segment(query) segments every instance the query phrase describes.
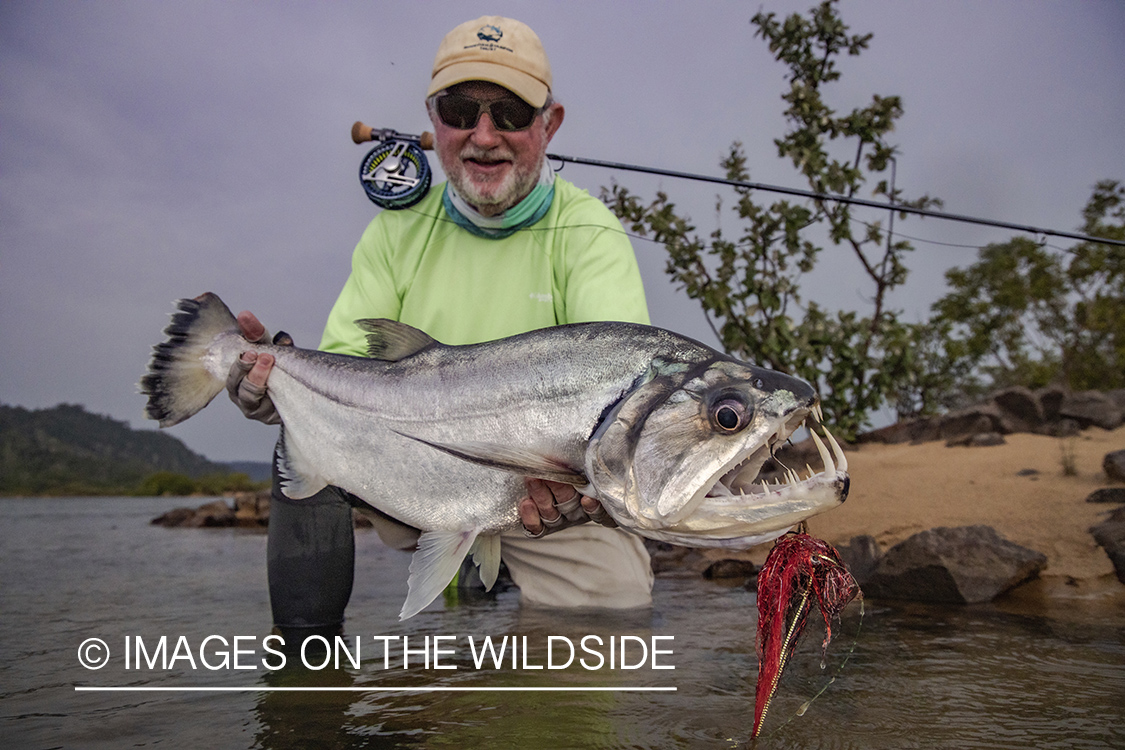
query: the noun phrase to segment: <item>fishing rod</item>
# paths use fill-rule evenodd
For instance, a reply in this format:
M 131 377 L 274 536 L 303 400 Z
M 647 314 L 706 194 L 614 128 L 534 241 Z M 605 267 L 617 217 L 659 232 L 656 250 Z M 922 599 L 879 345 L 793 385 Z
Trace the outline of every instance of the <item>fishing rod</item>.
M 433 134 L 428 132 L 417 135 L 403 134 L 391 129 L 376 129 L 357 121 L 351 129 L 352 140 L 357 144 L 373 141 L 382 142 L 364 158 L 360 168 L 360 180 L 370 200 L 383 208 L 396 209 L 406 208 L 420 201 L 428 191 L 432 175 L 424 150 L 433 150 Z M 906 213 L 965 223 L 991 226 L 1040 235 L 1121 246 L 1125 246 L 1125 241 L 958 214 L 942 212 L 892 202 L 884 203 L 861 198 L 747 181 L 741 181 L 687 172 L 547 153 L 547 158 L 560 162 L 637 172 L 788 195 Z

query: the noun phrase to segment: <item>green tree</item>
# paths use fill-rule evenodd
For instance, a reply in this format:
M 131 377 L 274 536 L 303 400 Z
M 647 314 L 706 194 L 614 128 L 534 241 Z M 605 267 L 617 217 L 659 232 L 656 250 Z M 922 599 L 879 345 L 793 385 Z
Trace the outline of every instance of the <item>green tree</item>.
M 1042 386 L 1056 381 L 1077 390 L 1125 388 L 1125 250 L 1089 240 L 1066 250 L 1054 249 L 1021 236 L 1004 243 L 988 245 L 979 251 L 977 262 L 966 268 L 953 268 L 945 274 L 951 291 L 934 304 L 934 324 L 947 326 L 960 368 L 971 370 L 988 388 L 1012 385 Z M 1099 181 L 1084 210 L 1082 232 L 1091 236 L 1125 240 L 1125 188 L 1118 181 Z
M 930 409 L 932 384 L 927 385 L 920 374 L 923 363 L 912 346 L 933 333 L 906 324 L 889 304 L 889 294 L 907 280 L 907 269 L 902 259 L 912 246 L 886 233 L 880 223 L 857 222 L 848 204 L 829 200 L 756 202 L 749 189 L 738 189 L 733 209 L 743 226 L 740 236 L 732 240 L 717 228 L 705 242 L 663 191 L 648 203 L 615 183 L 602 198 L 633 231 L 663 243 L 669 254 L 666 270 L 692 298 L 699 300 L 717 337 L 731 354 L 801 376 L 817 386 L 826 412 L 847 437 L 853 437 L 889 399 L 914 411 Z M 835 64 L 842 54 L 857 55 L 867 48 L 872 35 L 851 35 L 837 13 L 835 0 L 829 0 L 810 10 L 808 18 L 796 13 L 780 21 L 773 13 L 757 13 L 751 22 L 777 60 L 787 66 L 789 87 L 783 95 L 788 131 L 775 141 L 780 158 L 788 159 L 813 191 L 853 197 L 874 181 L 872 192 L 897 205 L 924 207 L 940 204 L 927 196 L 908 201 L 885 176 L 898 150 L 886 140 L 903 111 L 899 96 L 874 96 L 869 104 L 839 114 L 826 103 L 823 89 L 841 76 Z M 869 283 L 870 312 L 830 311 L 800 296 L 800 278 L 814 269 L 821 249 L 809 236 L 826 236 L 831 243 L 850 250 Z M 735 142 L 721 163 L 729 180 L 750 180 L 742 144 Z
M 190 478 L 184 475 L 168 471 L 158 471 L 146 477 L 141 483 L 138 494 L 145 496 L 184 496 L 192 494 L 196 490 L 195 482 Z

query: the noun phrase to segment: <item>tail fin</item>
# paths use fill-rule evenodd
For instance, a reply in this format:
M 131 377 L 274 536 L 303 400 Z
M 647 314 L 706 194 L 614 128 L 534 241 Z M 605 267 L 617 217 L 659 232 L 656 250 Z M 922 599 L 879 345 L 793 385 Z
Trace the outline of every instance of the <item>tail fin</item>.
M 225 386 L 225 381 L 211 374 L 205 367 L 204 356 L 214 337 L 223 332 L 239 330 L 237 320 L 220 298 L 210 292 L 193 299 L 182 299 L 177 302 L 177 309 L 164 333 L 169 339 L 154 347 L 148 373 L 140 381 L 140 392 L 149 398 L 144 412 L 149 419 L 157 420 L 161 427 L 168 427 L 182 422 L 206 406 Z

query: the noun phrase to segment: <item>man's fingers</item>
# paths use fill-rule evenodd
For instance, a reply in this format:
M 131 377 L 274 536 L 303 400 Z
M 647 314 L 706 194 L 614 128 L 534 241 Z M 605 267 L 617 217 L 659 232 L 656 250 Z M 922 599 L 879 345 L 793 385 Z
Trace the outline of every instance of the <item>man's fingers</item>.
M 543 480 L 535 478 L 526 478 L 525 482 L 529 495 L 540 519 L 547 521 L 557 520 L 561 515 L 555 506 L 555 497 L 547 483 Z
M 253 365 L 246 376 L 246 380 L 252 384 L 260 388 L 265 388 L 269 373 L 274 363 L 274 357 L 267 353 L 256 354 L 252 352 L 247 352 L 242 355 L 241 360 L 244 364 L 250 357 Z
M 530 496 L 524 498 L 519 502 L 517 507 L 520 520 L 529 536 L 536 537 L 542 534 L 544 530 L 540 517 L 539 511 L 534 500 Z
M 241 333 L 248 341 L 255 343 L 261 342 L 266 336 L 266 330 L 263 324 L 258 320 L 254 314 L 248 311 L 243 311 L 238 314 L 237 319 Z

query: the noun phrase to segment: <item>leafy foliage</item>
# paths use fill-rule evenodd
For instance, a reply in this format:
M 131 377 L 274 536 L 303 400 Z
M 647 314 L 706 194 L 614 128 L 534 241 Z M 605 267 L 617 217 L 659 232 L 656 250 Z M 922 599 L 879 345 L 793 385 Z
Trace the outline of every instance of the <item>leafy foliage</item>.
M 945 274 L 951 291 L 935 304 L 934 324 L 945 326 L 963 347 L 957 353 L 962 367 L 991 386 L 1022 384 L 1034 387 L 1058 381 L 1076 390 L 1125 388 L 1125 250 L 1097 242 L 1083 242 L 1066 251 L 1051 248 L 1020 236 L 1005 243 L 988 245 L 980 250 L 977 262 L 967 268 L 953 268 Z M 1125 187 L 1115 181 L 1099 181 L 1084 210 L 1083 234 L 1125 240 Z
M 927 361 L 912 348 L 935 334 L 924 327 L 905 324 L 888 304 L 889 294 L 907 280 L 904 255 L 912 249 L 907 242 L 896 240 L 877 223 L 863 224 L 853 219 L 849 204 L 815 199 L 806 204 L 780 200 L 767 205 L 754 201 L 751 190 L 739 188 L 733 209 L 744 227 L 735 240 L 716 229 L 705 242 L 662 191 L 649 204 L 616 183 L 601 197 L 633 231 L 664 243 L 669 255 L 666 269 L 691 297 L 699 300 L 718 338 L 728 353 L 798 375 L 819 386 L 825 411 L 849 438 L 869 422 L 870 414 L 890 400 L 913 411 L 934 408 L 953 372 L 923 374 Z M 850 35 L 831 0 L 827 0 L 804 17 L 796 13 L 781 21 L 772 13 L 758 13 L 751 21 L 777 60 L 788 68 L 789 89 L 783 95 L 788 131 L 775 142 L 780 157 L 788 159 L 813 190 L 853 197 L 874 180 L 873 193 L 901 206 L 927 207 L 941 204 L 927 195 L 910 201 L 884 176 L 898 152 L 886 139 L 903 112 L 899 96 L 874 96 L 869 104 L 838 114 L 825 102 L 824 87 L 841 77 L 835 63 L 841 54 L 857 55 L 867 47 L 872 35 Z M 821 248 L 809 238 L 814 226 L 833 244 L 849 249 L 870 283 L 871 312 L 830 311 L 799 296 L 800 278 L 814 269 Z M 735 142 L 722 162 L 728 180 L 750 180 L 741 143 Z

